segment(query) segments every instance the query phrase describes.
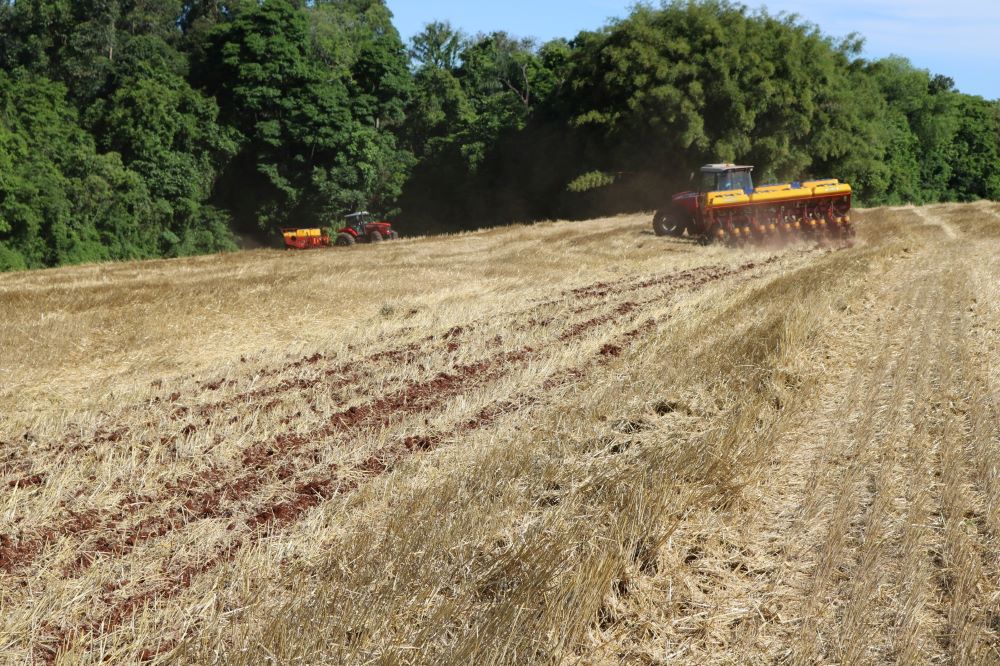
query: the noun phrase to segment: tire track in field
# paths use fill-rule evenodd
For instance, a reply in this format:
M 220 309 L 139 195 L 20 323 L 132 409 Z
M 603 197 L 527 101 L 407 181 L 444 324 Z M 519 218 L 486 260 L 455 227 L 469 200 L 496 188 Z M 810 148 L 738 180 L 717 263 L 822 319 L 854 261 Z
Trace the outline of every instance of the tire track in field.
M 252 446 L 243 452 L 242 464 L 253 471 L 233 477 L 233 470 L 216 466 L 205 467 L 187 482 L 168 487 L 165 493 L 154 497 L 128 497 L 121 503 L 117 514 L 96 513 L 76 515 L 67 523 L 27 542 L 1 544 L 3 559 L 8 570 L 16 571 L 30 565 L 48 544 L 61 537 L 95 534 L 100 536 L 90 551 L 81 552 L 68 575 L 77 575 L 88 568 L 103 554 L 121 558 L 149 540 L 162 537 L 196 520 L 226 516 L 230 505 L 244 500 L 276 479 L 287 485 L 299 471 L 289 460 L 293 455 L 314 456 L 316 451 L 301 451 L 304 447 L 316 441 L 359 428 L 386 427 L 397 416 L 428 412 L 473 386 L 493 381 L 509 373 L 514 365 L 540 356 L 544 350 L 524 350 L 496 355 L 488 360 L 461 367 L 457 374 L 440 374 L 430 380 L 405 387 L 396 393 L 335 414 L 327 423 L 303 435 L 284 434 Z M 734 269 L 696 269 L 642 282 L 645 287 L 672 284 L 667 294 L 657 294 L 642 305 L 659 303 L 673 293 L 686 289 L 696 289 L 706 284 L 753 270 L 758 264 L 749 263 Z M 558 338 L 559 342 L 566 343 L 633 311 L 638 307 L 634 302 L 626 302 L 607 314 L 573 325 Z M 146 518 L 137 525 L 129 525 L 128 518 L 148 506 L 166 503 L 172 498 L 185 496 L 188 500 L 166 513 Z
M 910 374 L 916 346 L 920 344 L 919 327 L 894 326 L 883 333 L 890 341 L 870 378 L 863 400 L 850 406 L 847 432 L 841 436 L 829 430 L 825 436 L 842 448 L 824 463 L 823 474 L 831 479 L 824 494 L 814 495 L 815 518 L 805 517 L 803 527 L 815 529 L 814 521 L 818 520 L 823 532 L 814 547 L 818 548 L 818 557 L 805 582 L 805 589 L 797 590 L 791 596 L 799 607 L 792 612 L 802 618 L 795 640 L 793 663 L 804 664 L 836 658 L 828 652 L 833 648 L 824 642 L 825 633 L 821 628 L 834 626 L 831 615 L 835 610 L 827 601 L 832 597 L 836 598 L 838 585 L 845 581 L 842 572 L 855 566 L 852 544 L 856 542 L 860 526 L 882 508 L 874 505 L 876 454 L 882 446 L 884 434 L 898 424 L 902 414 L 897 408 L 903 398 L 906 386 L 898 377 Z M 932 305 L 930 289 L 911 287 L 911 297 L 917 305 L 898 308 L 917 315 L 916 320 L 923 320 Z M 845 420 L 842 412 L 828 415 L 830 425 Z M 901 329 L 908 331 L 904 340 L 892 340 L 893 331 Z
M 975 344 L 967 304 L 973 300 L 968 290 L 971 273 L 964 266 L 957 272 L 948 273 L 951 311 L 947 335 L 940 338 L 942 381 L 932 408 L 940 423 L 941 520 L 937 598 L 947 603 L 941 610 L 946 628 L 938 638 L 943 650 L 953 663 L 997 663 L 1000 659 L 1000 541 L 996 526 L 1000 519 L 995 510 L 998 477 L 995 473 L 997 445 L 1000 441 L 1000 428 L 994 419 L 991 426 L 982 427 L 982 419 L 996 412 L 978 396 L 977 364 L 970 346 Z M 992 459 L 994 473 L 980 474 L 984 455 Z
M 997 660 L 1000 598 L 995 582 L 1000 560 L 996 535 L 988 530 L 988 493 L 976 483 L 975 450 L 968 452 L 977 426 L 969 421 L 975 394 L 960 373 L 977 365 L 959 357 L 970 334 L 960 322 L 966 303 L 959 294 L 962 281 L 935 264 L 945 258 L 923 252 L 917 269 L 906 268 L 872 303 L 878 305 L 868 319 L 879 324 L 849 333 L 861 342 L 854 351 L 840 352 L 829 361 L 848 368 L 855 357 L 866 361 L 845 373 L 818 398 L 823 408 L 802 431 L 790 431 L 788 441 L 797 448 L 776 458 L 788 468 L 761 488 L 766 509 L 755 517 L 764 537 L 752 537 L 745 572 L 720 582 L 711 567 L 697 586 L 706 592 L 697 605 L 730 624 L 726 629 L 700 634 L 715 618 L 690 621 L 689 634 L 698 651 L 687 652 L 694 658 L 724 649 L 764 663 L 918 663 L 922 662 L 991 663 Z M 988 427 L 977 441 L 995 449 Z M 753 554 L 765 554 L 774 566 L 764 566 Z M 796 441 L 817 443 L 799 450 Z
M 920 642 L 928 624 L 924 584 L 928 567 L 926 552 L 915 551 L 915 545 L 927 540 L 926 520 L 933 508 L 934 494 L 917 492 L 907 481 L 932 471 L 939 437 L 934 401 L 942 381 L 942 362 L 948 342 L 949 299 L 941 284 L 931 281 L 924 286 L 933 296 L 929 308 L 919 314 L 920 334 L 912 348 L 909 365 L 894 376 L 895 387 L 905 386 L 905 391 L 887 403 L 893 411 L 868 445 L 872 466 L 867 475 L 863 501 L 852 528 L 849 542 L 855 545 L 843 555 L 839 567 L 845 579 L 835 589 L 837 627 L 826 647 L 825 658 L 853 664 L 877 655 L 885 658 L 896 649 L 916 655 L 923 651 Z M 899 618 L 899 634 L 890 619 L 895 608 L 906 608 L 907 615 Z M 908 579 L 911 586 L 906 589 L 907 599 L 899 596 L 901 581 Z M 905 525 L 906 514 L 926 522 Z M 918 461 L 928 465 L 922 470 L 911 467 Z M 905 527 L 917 528 L 906 533 Z
M 720 649 L 727 654 L 741 654 L 754 663 L 793 663 L 796 632 L 809 612 L 802 600 L 809 592 L 809 573 L 814 574 L 821 555 L 821 531 L 831 520 L 839 487 L 857 488 L 858 483 L 843 483 L 844 467 L 859 467 L 858 452 L 851 434 L 864 425 L 862 411 L 870 408 L 869 423 L 879 418 L 873 403 L 899 365 L 898 353 L 904 341 L 894 339 L 894 322 L 926 298 L 912 290 L 905 294 L 890 292 L 885 321 L 873 313 L 864 317 L 861 332 L 851 327 L 848 336 L 834 327 L 818 345 L 837 344 L 836 351 L 817 362 L 829 367 L 829 387 L 807 401 L 775 437 L 775 449 L 761 463 L 767 474 L 746 490 L 739 512 L 720 515 L 714 507 L 703 507 L 689 522 L 691 526 L 675 533 L 673 548 L 682 580 L 672 579 L 669 598 L 664 593 L 661 605 L 678 609 L 670 614 L 672 639 L 664 649 L 685 655 L 689 663 L 710 662 Z M 846 361 L 859 356 L 865 361 L 855 368 Z
M 875 657 L 890 659 L 896 654 L 903 663 L 946 659 L 954 663 L 984 663 L 988 643 L 997 639 L 988 624 L 989 606 L 983 586 L 991 566 L 990 535 L 979 530 L 983 504 L 970 480 L 970 430 L 966 421 L 970 393 L 962 357 L 969 336 L 959 279 L 954 272 L 937 270 L 920 281 L 935 295 L 930 310 L 918 318 L 920 334 L 906 375 L 895 380 L 913 389 L 898 405 L 899 416 L 886 429 L 873 460 L 878 465 L 869 475 L 873 508 L 855 528 L 852 541 L 857 544 L 841 561 L 839 568 L 850 582 L 836 588 L 837 631 L 824 657 L 844 663 L 857 663 Z M 914 479 L 924 479 L 923 488 L 914 488 Z
M 955 240 L 961 237 L 960 232 L 952 225 L 940 217 L 924 207 L 914 207 L 905 209 L 912 212 L 923 221 L 926 225 L 939 227 L 944 233 L 949 240 Z

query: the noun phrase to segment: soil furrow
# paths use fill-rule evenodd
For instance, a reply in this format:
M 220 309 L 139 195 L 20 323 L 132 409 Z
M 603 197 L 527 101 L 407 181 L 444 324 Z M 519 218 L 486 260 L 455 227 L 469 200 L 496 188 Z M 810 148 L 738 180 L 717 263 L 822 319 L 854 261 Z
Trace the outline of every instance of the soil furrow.
M 406 365 L 432 354 L 457 350 L 469 334 L 494 325 L 495 318 L 464 323 L 416 342 L 371 354 L 361 359 L 323 367 L 326 358 L 321 352 L 303 357 L 286 365 L 266 367 L 253 372 L 252 381 L 255 385 L 262 378 L 280 378 L 278 383 L 246 390 L 220 400 L 199 404 L 191 404 L 191 399 L 176 391 L 127 408 L 118 416 L 119 420 L 129 413 L 147 412 L 152 408 L 165 408 L 173 421 L 178 423 L 176 436 L 182 436 L 184 428 L 193 426 L 186 417 L 190 415 L 202 417 L 202 421 L 193 427 L 201 429 L 211 426 L 217 418 L 233 419 L 232 408 L 246 405 L 255 410 L 265 400 L 319 388 L 349 388 L 375 370 L 363 366 L 386 363 L 392 366 Z M 661 286 L 705 279 L 711 280 L 771 265 L 781 257 L 773 256 L 759 263 L 750 262 L 735 269 L 721 264 L 680 271 L 666 272 L 651 278 L 645 276 L 615 283 L 601 283 L 563 292 L 560 298 L 510 314 L 519 323 L 506 333 L 516 333 L 550 325 L 553 319 L 538 318 L 539 308 L 576 303 L 571 298 L 588 298 L 592 301 L 573 310 L 576 315 L 607 305 L 613 297 Z M 45 454 L 83 454 L 98 445 L 123 442 L 132 433 L 130 428 L 112 423 L 100 427 L 88 438 L 67 434 L 42 443 L 32 442 L 31 459 L 41 466 Z M 15 445 L 0 442 L 5 458 L 1 465 L 13 466 L 13 459 L 22 459 Z M 197 384 L 203 391 L 214 392 L 223 387 L 227 380 L 218 379 Z M 280 379 L 292 370 L 314 369 L 315 375 Z M 32 470 L 26 468 L 19 470 L 25 475 Z M 580 330 L 593 327 L 585 322 Z M 159 432 L 161 440 L 170 433 Z M 0 466 L 0 474 L 5 473 L 6 467 Z M 435 343 L 429 350 L 423 345 Z
M 226 467 L 211 465 L 195 473 L 189 480 L 167 487 L 165 495 L 139 496 L 131 494 L 121 502 L 116 513 L 75 513 L 59 527 L 42 528 L 38 536 L 28 540 L 0 542 L 0 564 L 10 573 L 24 570 L 51 544 L 61 538 L 97 535 L 96 541 L 81 551 L 64 576 L 77 576 L 101 557 L 124 557 L 149 540 L 161 538 L 194 521 L 228 517 L 232 507 L 244 501 L 268 484 L 293 478 L 298 471 L 289 458 L 297 454 L 307 459 L 317 456 L 317 451 L 301 452 L 308 445 L 361 428 L 383 428 L 402 416 L 435 410 L 451 396 L 467 391 L 471 381 L 479 384 L 492 382 L 509 373 L 513 367 L 542 355 L 544 351 L 529 348 L 458 368 L 454 374 L 443 373 L 428 381 L 409 386 L 396 393 L 343 411 L 332 416 L 327 423 L 304 434 L 284 434 L 249 447 L 240 457 L 243 468 L 253 470 L 241 475 Z M 668 294 L 660 294 L 643 302 L 642 307 L 660 303 L 671 293 L 680 289 L 700 288 L 712 282 L 752 270 L 758 266 L 751 262 L 735 269 L 690 271 L 681 273 L 682 282 L 673 281 Z M 611 313 L 572 326 L 557 338 L 562 344 L 580 338 L 590 331 L 633 313 L 642 306 L 631 301 L 617 306 Z M 177 497 L 185 498 L 183 503 L 134 524 L 128 519 L 146 507 L 163 505 Z
M 347 470 L 334 466 L 326 469 L 326 474 L 314 474 L 311 480 L 301 481 L 295 486 L 293 497 L 263 508 L 243 521 L 243 530 L 233 530 L 235 538 L 217 549 L 207 560 L 160 573 L 160 584 L 115 603 L 113 599 L 120 586 L 110 586 L 103 590 L 101 606 L 110 606 L 100 617 L 69 629 L 47 626 L 48 639 L 35 646 L 34 657 L 43 663 L 53 663 L 61 650 L 73 642 L 83 639 L 88 640 L 114 631 L 146 605 L 172 599 L 187 590 L 196 578 L 231 560 L 243 549 L 250 547 L 263 537 L 291 527 L 313 509 L 336 496 L 356 491 L 364 483 L 391 471 L 406 458 L 415 454 L 433 451 L 445 442 L 490 427 L 500 418 L 515 413 L 523 413 L 543 400 L 545 393 L 586 375 L 589 369 L 608 364 L 617 354 L 609 355 L 602 348 L 592 359 L 581 365 L 559 371 L 548 377 L 537 386 L 507 398 L 496 400 L 448 430 L 407 437 L 397 444 L 380 449 L 362 462 Z M 657 319 L 653 318 L 617 336 L 607 344 L 620 351 L 657 326 Z M 158 655 L 173 647 L 169 645 L 143 650 L 143 654 Z

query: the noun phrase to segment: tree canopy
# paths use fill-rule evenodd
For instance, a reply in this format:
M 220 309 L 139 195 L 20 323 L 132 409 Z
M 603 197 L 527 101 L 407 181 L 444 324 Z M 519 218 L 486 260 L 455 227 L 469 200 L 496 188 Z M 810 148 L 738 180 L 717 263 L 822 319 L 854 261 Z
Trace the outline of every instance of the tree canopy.
M 827 175 L 851 182 L 865 205 L 1000 198 L 1000 103 L 960 93 L 947 76 L 915 68 L 904 57 L 864 60 L 858 35 L 836 41 L 799 17 L 756 12 L 724 0 L 669 2 L 658 8 L 638 4 L 628 16 L 572 38 L 540 44 L 499 31 L 471 36 L 437 20 L 404 45 L 383 0 L 21 0 L 0 3 L 0 271 L 82 262 L 182 255 L 233 249 L 237 233 L 267 240 L 280 226 L 333 225 L 343 214 L 361 208 L 395 216 L 405 233 L 452 230 L 517 221 L 650 209 L 687 184 L 688 174 L 707 161 L 731 160 L 755 164 L 766 181 Z

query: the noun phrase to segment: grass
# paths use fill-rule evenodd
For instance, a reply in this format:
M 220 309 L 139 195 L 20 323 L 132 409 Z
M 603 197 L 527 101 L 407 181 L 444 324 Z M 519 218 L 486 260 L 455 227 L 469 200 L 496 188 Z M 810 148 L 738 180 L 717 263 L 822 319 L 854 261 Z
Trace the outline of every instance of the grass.
M 862 211 L 859 242 L 850 250 L 799 245 L 735 250 L 654 238 L 644 217 L 541 224 L 338 251 L 302 253 L 263 251 L 187 260 L 83 267 L 0 276 L 0 488 L 0 662 L 431 663 L 987 663 L 1000 659 L 1000 484 L 997 406 L 1000 261 L 994 255 L 1000 206 L 981 204 Z

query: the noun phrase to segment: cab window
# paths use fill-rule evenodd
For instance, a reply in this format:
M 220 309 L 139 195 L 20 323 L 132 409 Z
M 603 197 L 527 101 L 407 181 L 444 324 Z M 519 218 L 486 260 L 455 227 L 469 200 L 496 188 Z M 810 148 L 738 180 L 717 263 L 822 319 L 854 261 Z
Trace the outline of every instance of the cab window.
M 716 191 L 720 188 L 716 187 L 717 182 L 717 178 L 720 174 L 708 172 L 704 172 L 700 175 L 702 179 L 700 192 L 704 193 Z
M 737 189 L 747 191 L 751 191 L 753 188 L 750 171 L 738 171 L 727 174 L 730 186 L 722 189 Z
M 751 175 L 749 171 L 729 171 L 718 173 L 703 173 L 702 192 L 719 191 L 742 190 L 746 191 L 753 189 Z

